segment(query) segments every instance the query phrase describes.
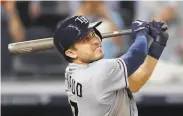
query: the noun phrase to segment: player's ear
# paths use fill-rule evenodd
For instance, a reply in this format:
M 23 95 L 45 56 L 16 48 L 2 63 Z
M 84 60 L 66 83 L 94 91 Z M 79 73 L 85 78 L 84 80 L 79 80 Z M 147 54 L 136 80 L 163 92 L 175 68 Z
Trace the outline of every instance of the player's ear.
M 72 58 L 72 59 L 76 59 L 77 57 L 77 55 L 74 50 L 70 49 L 69 49 L 65 51 L 65 55 Z

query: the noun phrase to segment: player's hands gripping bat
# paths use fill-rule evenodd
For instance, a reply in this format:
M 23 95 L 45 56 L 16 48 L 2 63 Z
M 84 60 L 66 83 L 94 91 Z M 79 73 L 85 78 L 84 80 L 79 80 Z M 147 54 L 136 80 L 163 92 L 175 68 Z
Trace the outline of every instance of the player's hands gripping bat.
M 169 28 L 168 27 L 165 22 L 159 22 L 153 21 L 149 23 L 150 27 L 149 26 L 150 32 L 149 31 L 150 35 L 154 40 L 151 45 L 149 49 L 149 53 L 148 54 L 154 58 L 158 60 L 163 52 L 164 48 L 165 48 L 169 37 L 168 33 L 165 31 Z
M 147 22 L 139 20 L 135 20 L 137 21 L 132 22 L 131 28 L 132 30 L 132 34 L 135 35 L 140 34 L 147 35 L 149 32 L 149 24 Z
M 168 33 L 166 31 L 168 28 L 167 24 L 165 23 L 167 22 L 160 21 L 162 22 L 153 21 L 149 23 L 150 33 L 150 37 L 151 35 L 153 39 L 154 37 L 154 41 L 162 45 L 166 46 L 167 42 L 167 41 L 169 37 Z M 158 38 L 159 35 L 161 39 Z

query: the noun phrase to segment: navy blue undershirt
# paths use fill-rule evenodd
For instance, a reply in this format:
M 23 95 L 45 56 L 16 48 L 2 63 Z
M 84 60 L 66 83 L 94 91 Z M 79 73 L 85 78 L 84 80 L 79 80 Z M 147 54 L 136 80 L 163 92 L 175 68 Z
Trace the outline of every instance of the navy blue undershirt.
M 126 53 L 120 57 L 125 62 L 127 67 L 128 77 L 136 71 L 144 61 L 148 53 L 148 46 L 147 37 L 144 33 L 144 36 L 143 34 L 139 34 L 138 36 L 137 34 L 135 41 Z

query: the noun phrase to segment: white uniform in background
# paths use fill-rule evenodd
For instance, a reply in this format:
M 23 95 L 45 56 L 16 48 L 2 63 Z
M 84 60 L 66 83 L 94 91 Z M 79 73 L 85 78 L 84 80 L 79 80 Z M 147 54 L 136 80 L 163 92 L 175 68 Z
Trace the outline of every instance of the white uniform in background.
M 127 71 L 126 65 L 123 60 L 119 59 L 104 59 L 91 63 L 87 65 L 82 65 L 71 63 L 70 63 L 66 69 L 65 75 L 66 93 L 67 91 L 68 100 L 70 103 L 74 116 L 138 116 L 138 112 L 137 109 L 136 104 L 132 95 L 132 94 L 128 88 L 129 84 L 128 82 Z

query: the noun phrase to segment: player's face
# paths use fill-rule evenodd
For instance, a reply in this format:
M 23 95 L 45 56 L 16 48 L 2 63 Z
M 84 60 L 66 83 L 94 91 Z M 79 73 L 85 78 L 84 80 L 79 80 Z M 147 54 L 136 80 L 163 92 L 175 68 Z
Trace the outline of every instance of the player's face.
M 93 31 L 91 32 L 84 37 L 86 38 L 83 38 L 83 39 L 79 41 L 74 44 L 74 53 L 76 56 L 76 60 L 75 58 L 74 62 L 86 63 L 89 63 L 100 59 L 103 58 L 104 55 L 101 44 L 101 40 L 97 34 L 96 35 L 95 31 Z

